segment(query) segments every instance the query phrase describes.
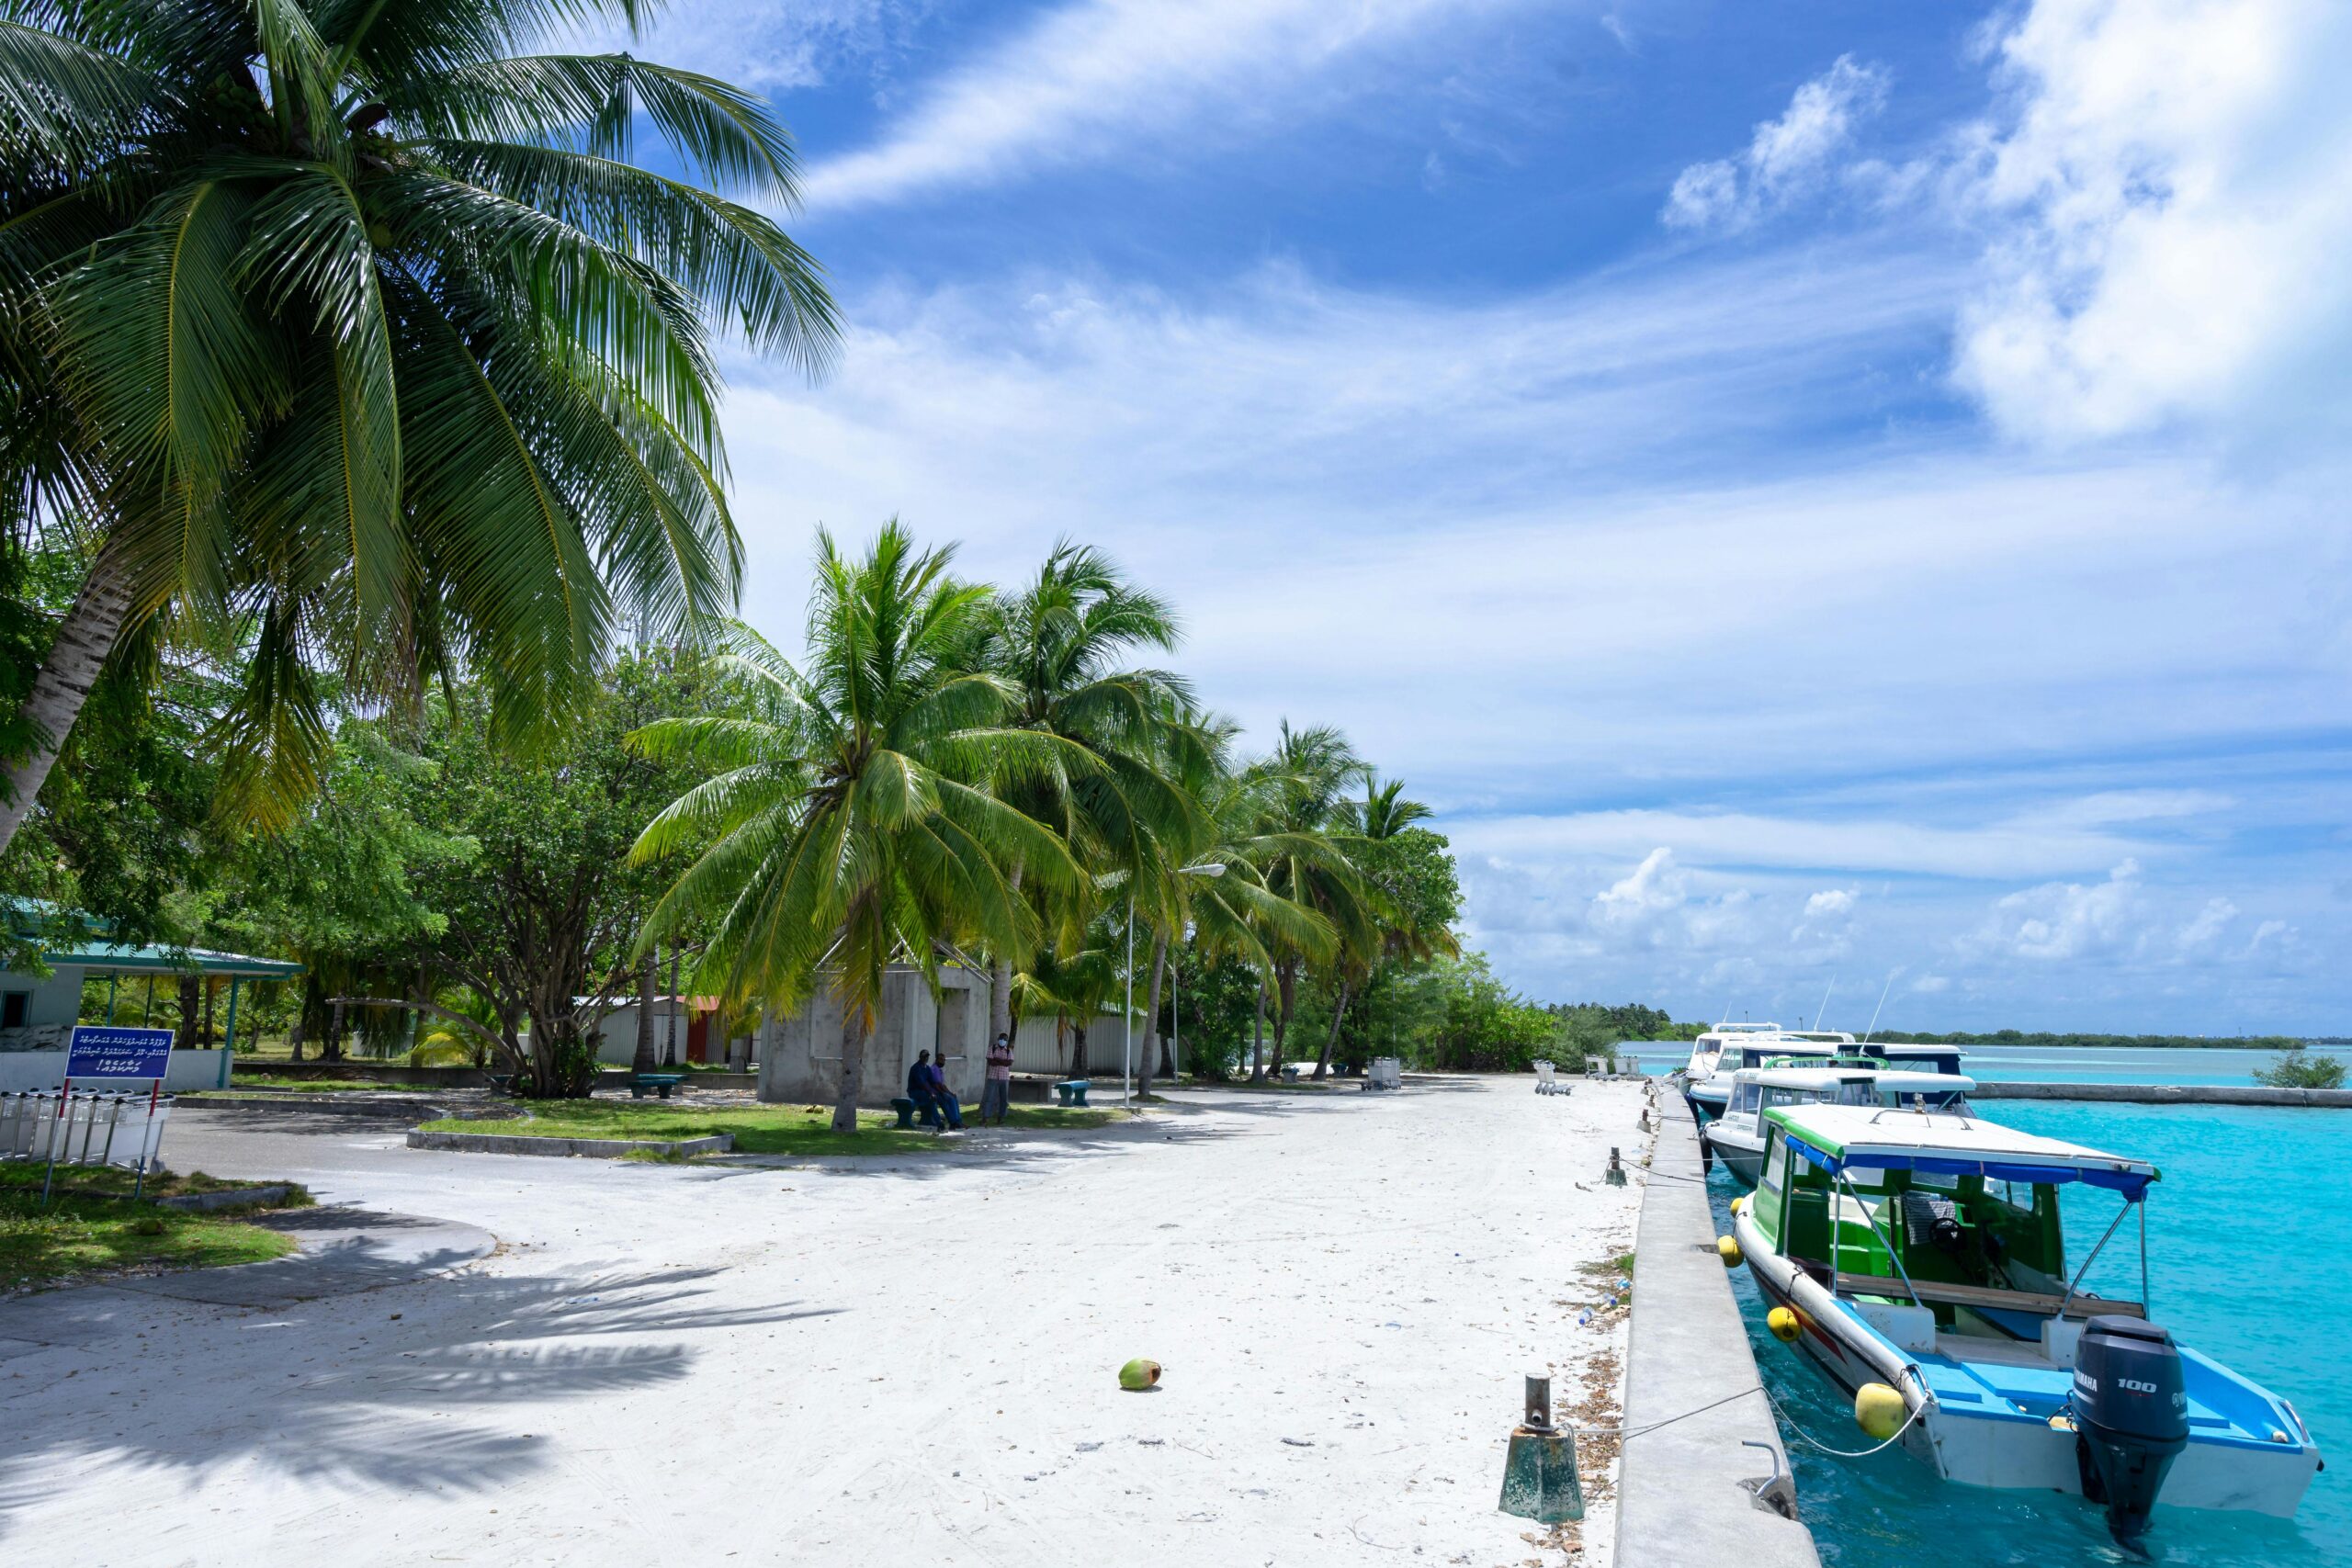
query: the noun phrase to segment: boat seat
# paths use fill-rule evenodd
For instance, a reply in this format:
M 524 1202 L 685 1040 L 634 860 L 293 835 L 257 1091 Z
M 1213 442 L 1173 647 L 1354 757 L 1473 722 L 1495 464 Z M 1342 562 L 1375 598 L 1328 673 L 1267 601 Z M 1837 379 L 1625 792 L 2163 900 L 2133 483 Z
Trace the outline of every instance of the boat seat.
M 2061 1294 L 2023 1292 L 1998 1288 L 1921 1280 L 1907 1284 L 1902 1278 L 1840 1272 L 1836 1277 L 1836 1292 L 1840 1294 L 1883 1296 L 1900 1301 L 1918 1300 L 1974 1308 L 1989 1308 L 2049 1316 L 2059 1312 Z M 2084 1318 L 2106 1314 L 2146 1317 L 2143 1303 L 2105 1299 L 2078 1292 L 2065 1302 L 2065 1316 Z

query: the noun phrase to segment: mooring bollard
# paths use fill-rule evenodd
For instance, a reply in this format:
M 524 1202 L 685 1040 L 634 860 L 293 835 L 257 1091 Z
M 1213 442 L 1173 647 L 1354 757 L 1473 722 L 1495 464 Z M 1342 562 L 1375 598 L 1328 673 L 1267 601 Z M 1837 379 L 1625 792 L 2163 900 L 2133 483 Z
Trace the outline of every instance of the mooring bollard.
M 1583 1519 L 1584 1506 L 1572 1434 L 1564 1434 L 1552 1423 L 1549 1377 L 1526 1376 L 1523 1418 L 1510 1436 L 1498 1508 L 1506 1513 L 1549 1524 Z
M 1626 1184 L 1627 1178 L 1622 1164 L 1620 1149 L 1613 1145 L 1610 1152 L 1610 1161 L 1604 1175 L 1605 1183 L 1613 1186 L 1623 1186 Z

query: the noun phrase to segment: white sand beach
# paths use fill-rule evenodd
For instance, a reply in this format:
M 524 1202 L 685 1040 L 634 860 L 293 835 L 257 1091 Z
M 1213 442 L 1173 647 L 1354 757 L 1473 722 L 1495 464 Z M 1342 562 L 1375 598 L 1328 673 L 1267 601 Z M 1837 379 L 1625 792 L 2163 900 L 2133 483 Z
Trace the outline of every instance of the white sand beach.
M 1549 1099 L 1521 1078 L 1415 1080 L 1404 1093 L 1189 1091 L 1135 1125 L 1079 1136 L 974 1134 L 938 1156 L 796 1167 L 661 1167 L 407 1151 L 390 1125 L 226 1138 L 188 1120 L 177 1160 L 232 1175 L 240 1159 L 311 1182 L 321 1197 L 473 1223 L 501 1238 L 499 1252 L 447 1278 L 264 1312 L 113 1294 L 66 1345 L 14 1344 L 0 1367 L 7 1463 L 0 1492 L 0 1546 L 14 1561 L 126 1567 L 186 1563 L 944 1564 L 1606 1562 L 1609 1505 L 1597 1499 L 1581 1553 L 1532 1545 L 1544 1533 L 1494 1506 L 1523 1372 L 1552 1369 L 1564 1408 L 1623 1353 L 1623 1313 L 1579 1315 L 1610 1287 L 1594 1270 L 1630 1248 L 1640 1187 L 1600 1180 L 1611 1145 L 1638 1166 L 1640 1086 L 1585 1084 Z M 1115 1370 L 1135 1355 L 1164 1363 L 1157 1393 L 1122 1393 Z

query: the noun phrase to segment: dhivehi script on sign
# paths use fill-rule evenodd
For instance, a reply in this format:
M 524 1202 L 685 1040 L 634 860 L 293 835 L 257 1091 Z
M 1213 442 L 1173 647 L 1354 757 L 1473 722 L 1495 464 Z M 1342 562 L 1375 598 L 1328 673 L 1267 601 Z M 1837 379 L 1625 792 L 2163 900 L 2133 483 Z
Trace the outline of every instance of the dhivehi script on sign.
M 70 1032 L 66 1078 L 161 1079 L 166 1076 L 175 1031 L 164 1029 L 76 1025 Z

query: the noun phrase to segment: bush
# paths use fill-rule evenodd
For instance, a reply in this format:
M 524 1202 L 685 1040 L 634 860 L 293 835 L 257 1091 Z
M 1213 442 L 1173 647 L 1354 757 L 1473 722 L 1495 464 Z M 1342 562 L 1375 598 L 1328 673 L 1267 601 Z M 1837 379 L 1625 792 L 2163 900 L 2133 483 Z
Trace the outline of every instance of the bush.
M 2277 1088 L 2333 1089 L 2345 1087 L 2347 1074 L 2346 1065 L 2332 1055 L 2309 1056 L 2300 1043 L 2289 1045 L 2270 1066 L 2256 1070 L 2253 1076 L 2258 1084 Z

